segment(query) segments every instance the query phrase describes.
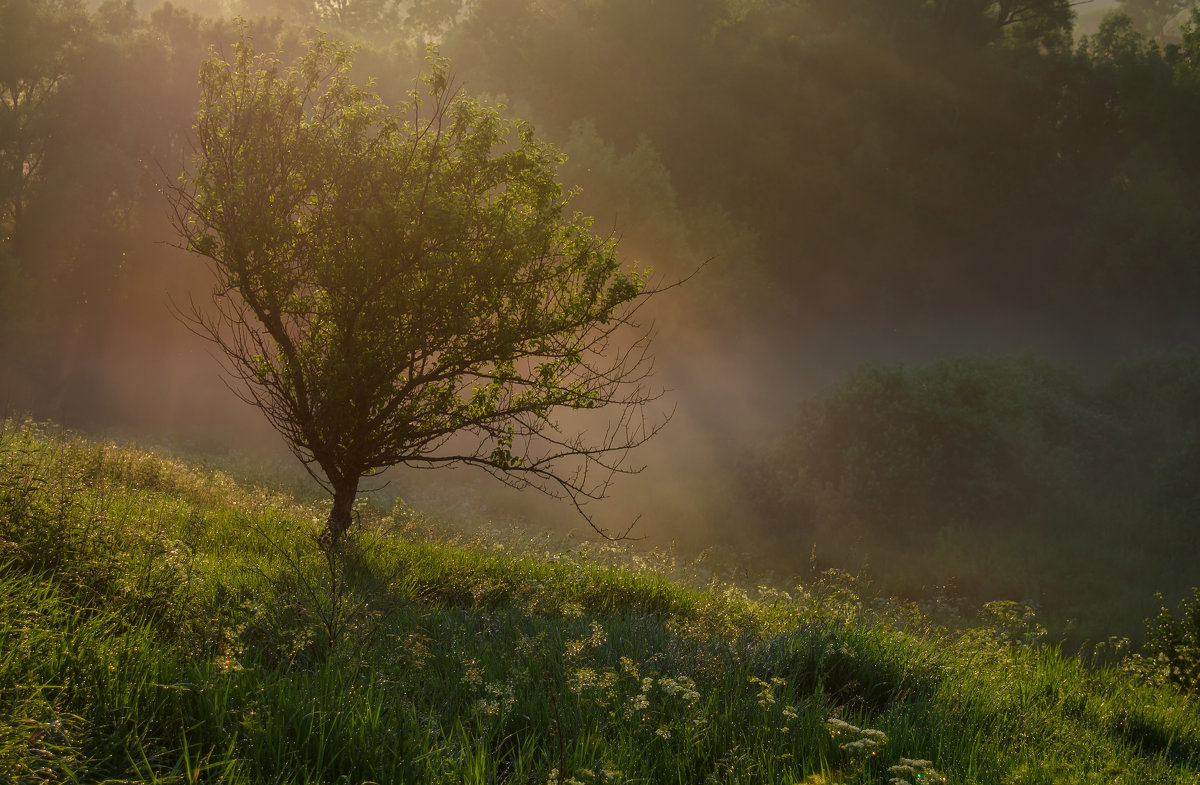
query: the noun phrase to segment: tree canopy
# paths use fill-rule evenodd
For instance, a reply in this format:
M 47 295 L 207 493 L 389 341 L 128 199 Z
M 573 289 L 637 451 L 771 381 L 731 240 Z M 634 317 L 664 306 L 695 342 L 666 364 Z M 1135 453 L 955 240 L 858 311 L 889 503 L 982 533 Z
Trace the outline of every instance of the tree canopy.
M 212 308 L 194 310 L 195 327 L 222 349 L 246 399 L 260 407 L 306 466 L 316 466 L 335 499 L 324 536 L 335 543 L 348 528 L 360 478 L 387 466 L 467 464 L 484 468 L 508 483 L 571 498 L 577 506 L 603 495 L 614 472 L 627 470 L 625 452 L 652 436 L 663 422 L 647 423 L 640 410 L 658 394 L 644 384 L 651 369 L 645 334 L 615 340 L 651 291 L 644 273 L 619 267 L 615 241 L 595 236 L 587 219 L 567 211 L 568 198 L 554 177 L 562 156 L 524 124 L 466 96 L 448 81 L 445 62 L 433 57 L 424 84 L 395 109 L 350 80 L 348 50 L 318 39 L 293 68 L 261 55 L 243 38 L 230 61 L 214 55 L 202 64 L 196 165 L 170 193 L 179 231 L 188 248 L 209 259 L 217 280 Z M 619 414 L 593 439 L 560 426 L 557 412 L 608 406 Z
M 55 97 L 67 72 L 69 48 L 87 19 L 78 0 L 0 0 L 0 232 L 5 228 L 12 237 L 19 233 L 30 189 L 43 173 L 47 131 Z
M 1119 10 L 1129 16 L 1135 28 L 1144 35 L 1157 39 L 1178 38 L 1178 33 L 1180 18 L 1188 9 L 1196 7 L 1195 0 L 1119 0 Z

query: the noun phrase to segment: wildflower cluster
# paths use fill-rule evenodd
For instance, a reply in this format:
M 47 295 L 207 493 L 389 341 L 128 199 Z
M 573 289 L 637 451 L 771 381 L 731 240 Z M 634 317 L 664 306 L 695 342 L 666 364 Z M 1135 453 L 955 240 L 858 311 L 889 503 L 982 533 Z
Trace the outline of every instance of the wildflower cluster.
M 890 766 L 888 771 L 891 776 L 889 780 L 889 785 L 919 785 L 917 783 L 946 782 L 946 778 L 934 769 L 931 761 L 920 759 L 911 759 L 901 757 L 897 765 Z
M 566 642 L 563 654 L 564 663 L 573 667 L 567 671 L 567 686 L 570 691 L 580 697 L 581 701 L 586 698 L 599 707 L 608 707 L 614 697 L 617 674 L 610 668 L 594 668 L 594 653 L 606 644 L 608 639 L 606 631 L 600 622 L 592 620 L 589 635 Z
M 868 759 L 876 755 L 888 743 L 888 736 L 883 732 L 876 729 L 858 727 L 835 717 L 830 717 L 825 723 L 826 728 L 834 739 L 839 742 L 839 747 L 850 756 L 850 767 L 855 768 L 863 767 Z M 901 757 L 896 764 L 888 767 L 889 785 L 923 785 L 927 783 L 943 783 L 948 780 L 933 767 L 933 763 L 928 760 Z
M 1185 598 L 1180 601 L 1177 611 L 1173 612 L 1169 609 L 1162 594 L 1155 595 L 1161 605 L 1157 616 L 1146 620 L 1145 654 L 1149 667 L 1145 669 L 1153 682 L 1173 685 L 1185 693 L 1200 694 L 1200 588 L 1192 588 L 1192 598 Z
M 868 728 L 860 728 L 837 718 L 831 717 L 825 723 L 826 728 L 839 743 L 840 748 L 853 756 L 869 757 L 877 755 L 877 750 L 885 745 L 888 740 L 886 734 L 879 730 Z M 843 736 L 844 740 L 838 738 Z
M 569 659 L 577 659 L 589 648 L 594 650 L 599 648 L 607 642 L 607 635 L 602 624 L 595 620 L 591 621 L 591 634 L 586 637 L 567 641 L 564 656 Z
M 1036 612 L 1031 606 L 1005 600 L 985 603 L 980 611 L 981 631 L 990 636 L 995 644 L 1002 648 L 1031 648 L 1041 643 L 1047 634 L 1047 630 L 1036 620 Z
M 641 676 L 637 664 L 624 656 L 620 661 L 623 682 L 632 682 L 638 686 L 638 691 L 622 701 L 624 705 L 622 712 L 624 719 L 634 723 L 635 728 L 653 728 L 654 737 L 668 741 L 675 736 L 688 740 L 696 737 L 707 724 L 707 718 L 700 704 L 701 696 L 693 680 L 685 676 Z
M 551 769 L 546 785 L 615 785 L 622 781 L 621 772 L 606 766 L 596 770 L 584 768 L 578 770 L 571 776 L 562 779 L 559 769 Z
M 607 707 L 617 679 L 616 673 L 609 669 L 598 670 L 592 667 L 586 666 L 576 669 L 568 675 L 567 680 L 568 689 L 582 698 L 586 695 L 592 699 L 598 706 Z
M 778 677 L 772 677 L 769 683 L 757 677 L 750 677 L 750 683 L 760 687 L 757 699 L 758 704 L 760 708 L 767 709 L 771 708 L 776 702 L 774 691 L 776 687 L 785 686 L 787 682 L 783 679 Z
M 482 717 L 497 717 L 511 709 L 516 703 L 515 685 L 511 682 L 504 683 L 490 682 L 483 685 L 483 696 L 477 699 L 475 706 L 476 713 Z
M 481 730 L 489 731 L 501 724 L 518 702 L 518 690 L 528 684 L 528 676 L 520 671 L 506 668 L 498 675 L 495 667 L 488 669 L 483 661 L 469 657 L 467 651 L 456 646 L 453 654 L 463 666 L 462 679 L 463 693 L 475 721 Z
M 758 687 L 756 702 L 765 714 L 776 715 L 780 734 L 788 734 L 791 729 L 791 724 L 798 716 L 798 712 L 795 706 L 789 703 L 778 705 L 776 690 L 787 686 L 787 681 L 778 677 L 773 677 L 768 681 L 752 676 L 749 680 L 750 684 Z

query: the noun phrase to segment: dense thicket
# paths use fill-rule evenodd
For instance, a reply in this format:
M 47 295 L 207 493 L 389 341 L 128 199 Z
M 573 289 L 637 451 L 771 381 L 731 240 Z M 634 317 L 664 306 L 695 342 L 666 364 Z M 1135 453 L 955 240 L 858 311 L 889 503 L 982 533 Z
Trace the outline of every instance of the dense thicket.
M 0 378 L 0 401 L 6 406 L 26 407 L 47 415 L 95 413 L 99 420 L 131 416 L 138 408 L 150 409 L 165 396 L 162 379 L 138 377 L 124 387 L 144 386 L 149 394 L 122 411 L 120 381 L 112 363 L 123 354 L 158 360 L 157 375 L 172 338 L 165 289 L 182 290 L 203 271 L 179 267 L 159 242 L 170 235 L 159 185 L 174 178 L 186 150 L 196 108 L 198 65 L 210 44 L 226 44 L 237 36 L 231 22 L 204 19 L 166 3 L 148 16 L 139 15 L 132 2 L 107 1 L 89 15 L 80 0 L 3 0 L 0 11 L 0 161 L 5 173 L 0 189 L 0 348 L 4 360 Z M 261 22 L 250 25 L 260 36 L 277 36 L 281 24 Z
M 1200 541 L 1194 521 L 1200 509 L 1200 356 L 1176 351 L 1126 363 L 1098 382 L 1030 355 L 1002 358 L 962 357 L 922 367 L 860 368 L 830 393 L 804 401 L 788 431 L 742 464 L 743 484 L 778 537 L 804 543 L 837 564 L 852 551 L 915 594 L 956 578 L 968 595 L 1036 597 L 1052 614 L 1092 623 L 1087 605 L 1108 607 L 1112 621 L 1132 588 L 1151 586 L 1177 594 L 1193 584 Z
M 1012 358 L 961 357 L 924 367 L 860 368 L 830 394 L 803 402 L 791 430 L 770 450 L 759 477 L 780 487 L 760 497 L 779 508 L 802 503 L 805 492 L 837 495 L 858 515 L 876 522 L 882 530 L 925 533 L 965 521 L 998 526 L 1079 502 L 1077 497 L 1103 487 L 1119 494 L 1152 493 L 1160 496 L 1158 509 L 1172 508 L 1189 518 L 1199 510 L 1195 460 L 1200 450 L 1200 362 L 1195 355 L 1175 353 L 1147 357 L 1121 366 L 1107 381 L 1088 384 L 1081 375 L 1029 355 Z
M 988 3 L 678 2 L 523 3 L 484 0 L 449 38 L 448 47 L 473 78 L 529 104 L 564 135 L 582 118 L 591 118 L 601 137 L 628 151 L 645 139 L 657 151 L 687 205 L 717 204 L 758 239 L 755 263 L 804 310 L 833 301 L 860 314 L 881 306 L 906 312 L 974 307 L 1090 309 L 1170 300 L 1178 307 L 1196 297 L 1198 281 L 1192 248 L 1197 234 L 1195 134 L 1200 110 L 1193 24 L 1185 29 L 1183 43 L 1164 50 L 1120 16 L 1108 17 L 1099 33 L 1072 46 L 1070 12 L 1065 3 L 1032 3 L 1019 22 L 999 23 Z M 963 8 L 983 6 L 984 12 L 971 18 Z

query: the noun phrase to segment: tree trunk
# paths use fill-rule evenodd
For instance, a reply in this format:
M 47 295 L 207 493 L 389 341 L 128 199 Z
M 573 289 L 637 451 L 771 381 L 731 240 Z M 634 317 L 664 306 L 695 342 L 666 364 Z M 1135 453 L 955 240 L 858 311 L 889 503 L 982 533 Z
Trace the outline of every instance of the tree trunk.
M 358 479 L 356 476 L 353 480 L 335 485 L 333 504 L 324 530 L 317 540 L 323 549 L 327 550 L 338 545 L 353 522 L 353 507 L 357 492 Z

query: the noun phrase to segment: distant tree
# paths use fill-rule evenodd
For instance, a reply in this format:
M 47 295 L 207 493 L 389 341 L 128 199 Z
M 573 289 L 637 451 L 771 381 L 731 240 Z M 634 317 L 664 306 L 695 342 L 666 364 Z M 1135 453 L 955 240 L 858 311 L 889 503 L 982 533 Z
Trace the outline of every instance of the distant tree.
M 400 17 L 400 0 L 315 0 L 314 5 L 319 19 L 323 22 L 360 35 L 376 32 L 381 28 L 393 30 Z
M 1188 20 L 1180 28 L 1180 40 L 1176 54 L 1176 66 L 1181 76 L 1189 77 L 1193 83 L 1200 82 L 1200 8 L 1193 8 L 1190 12 Z
M 404 19 L 405 26 L 410 30 L 426 38 L 432 38 L 440 35 L 450 28 L 462 13 L 467 0 L 411 0 L 408 4 Z
M 221 348 L 245 398 L 261 409 L 309 470 L 334 496 L 322 542 L 337 543 L 348 529 L 360 479 L 388 466 L 474 465 L 518 488 L 531 487 L 571 500 L 592 523 L 582 504 L 604 495 L 615 473 L 637 470 L 625 463 L 628 450 L 652 437 L 666 420 L 647 420 L 643 407 L 660 394 L 645 385 L 651 369 L 645 334 L 619 346 L 615 338 L 652 291 L 643 274 L 618 267 L 614 241 L 594 236 L 586 219 L 566 212 L 568 200 L 554 178 L 561 156 L 528 128 L 448 87 L 444 62 L 434 60 L 424 91 L 415 91 L 396 109 L 349 82 L 347 51 L 319 40 L 293 69 L 260 55 L 243 39 L 231 63 L 213 54 L 203 65 L 195 167 L 169 194 L 185 246 L 208 259 L 217 279 L 212 310 L 194 309 L 195 328 Z M 565 411 L 613 407 L 618 415 L 594 437 L 568 429 L 555 418 Z
M 1185 11 L 1196 6 L 1195 0 L 1119 0 L 1119 10 L 1129 16 L 1136 30 L 1149 37 L 1161 40 L 1167 38 L 1178 38 L 1178 29 L 1181 18 Z
M 318 4 L 312 0 L 235 0 L 234 7 L 235 12 L 246 18 L 278 15 L 297 25 L 312 22 L 318 12 Z
M 30 190 L 40 176 L 45 152 L 46 128 L 55 97 L 69 71 L 68 56 L 80 30 L 89 24 L 81 0 L 0 0 L 0 233 L 0 240 L 18 235 Z
M 1069 42 L 1074 19 L 1071 0 L 932 0 L 933 15 L 939 25 L 958 34 L 986 41 L 994 40 L 1004 33 L 1022 42 L 1038 44 L 1050 49 L 1060 48 Z

